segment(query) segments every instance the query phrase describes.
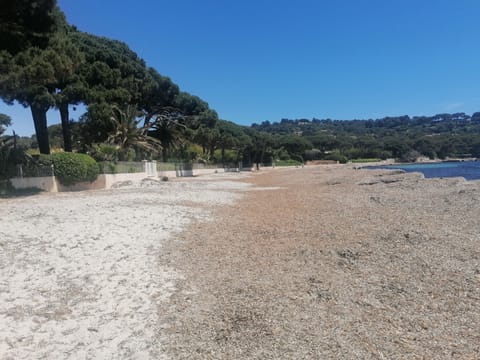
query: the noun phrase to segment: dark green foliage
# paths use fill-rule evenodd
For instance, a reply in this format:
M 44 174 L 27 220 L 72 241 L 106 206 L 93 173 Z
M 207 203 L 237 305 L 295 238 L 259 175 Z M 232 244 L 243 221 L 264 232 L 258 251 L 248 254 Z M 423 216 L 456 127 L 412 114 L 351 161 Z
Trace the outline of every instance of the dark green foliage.
M 94 159 L 88 155 L 77 153 L 69 153 L 66 152 L 62 153 L 56 153 L 51 155 L 50 158 L 53 163 L 55 176 L 57 177 L 61 184 L 67 186 L 86 181 L 91 182 L 95 181 L 97 178 L 99 173 L 99 169 L 98 165 Z
M 49 141 L 52 148 L 54 148 L 61 149 L 63 145 L 63 136 L 62 125 L 60 124 L 56 124 L 48 127 L 47 129 L 49 137 Z
M 305 139 L 310 141 L 311 147 L 305 146 L 308 158 L 320 158 L 325 159 L 332 158 L 334 153 L 334 160 L 342 161 L 363 158 L 394 158 L 408 160 L 414 160 L 414 156 L 425 156 L 430 158 L 461 157 L 478 156 L 480 152 L 480 113 L 476 113 L 471 116 L 461 113 L 454 114 L 440 114 L 429 117 L 411 117 L 407 116 L 391 117 L 375 120 L 339 120 L 299 119 L 295 120 L 283 119 L 277 123 L 264 122 L 260 124 L 253 124 L 251 128 L 262 131 L 288 139 L 282 144 L 290 154 L 298 154 L 300 149 L 296 149 Z M 312 153 L 311 149 L 317 149 L 322 152 L 320 157 L 317 151 Z M 298 140 L 298 145 L 294 140 L 295 135 Z
M 309 150 L 306 150 L 305 153 L 304 158 L 306 161 L 317 160 L 322 159 L 324 155 L 323 155 L 322 151 L 321 151 L 317 149 L 313 149 Z
M 11 125 L 11 119 L 8 115 L 2 114 L 0 112 L 0 136 L 2 136 L 5 131 L 7 127 Z
M 48 34 L 55 31 L 59 14 L 56 8 L 56 0 L 2 0 L 0 10 L 0 48 L 14 54 L 30 46 L 35 46 L 41 48 L 45 47 L 48 42 Z
M 275 166 L 301 166 L 302 164 L 303 163 L 297 160 L 293 160 L 289 159 L 291 160 L 280 160 L 275 162 Z
M 23 148 L 17 145 L 17 136 L 11 136 L 3 135 L 7 127 L 11 125 L 11 121 L 10 117 L 4 114 L 0 114 L 0 179 L 5 179 L 14 176 L 15 174 L 16 163 L 23 157 Z
M 128 104 L 136 104 L 138 108 L 148 114 L 164 106 L 172 106 L 175 96 L 179 93 L 178 86 L 172 83 L 170 79 L 162 76 L 152 68 L 147 68 L 145 62 L 123 42 L 74 30 L 69 33 L 69 37 L 72 42 L 79 50 L 85 60 L 78 69 L 78 75 L 85 87 L 85 91 L 83 95 L 83 102 L 89 105 L 106 103 L 121 106 Z
M 146 121 L 148 122 L 153 116 L 166 107 L 172 107 L 176 106 L 175 100 L 179 93 L 179 87 L 168 78 L 161 75 L 153 68 L 148 68 L 148 75 L 146 79 L 147 80 L 142 88 L 142 103 L 139 105 L 146 114 Z
M 343 163 L 343 164 L 347 162 L 348 158 L 340 153 L 341 152 L 336 151 L 326 155 L 324 158 L 326 160 L 338 161 L 339 163 Z
M 174 106 L 182 111 L 186 115 L 198 115 L 203 112 L 208 110 L 208 104 L 204 101 L 197 97 L 185 92 L 180 92 L 175 99 Z
M 272 148 L 276 145 L 275 140 L 272 135 L 265 132 L 260 132 L 252 131 L 252 129 L 246 129 L 245 132 L 249 136 L 250 140 L 244 149 L 243 154 L 243 159 L 245 164 L 255 164 L 258 169 L 260 164 L 268 163 L 272 163 Z
M 201 98 L 180 91 L 178 86 L 152 68 L 147 68 L 145 62 L 123 42 L 82 32 L 67 23 L 55 0 L 2 0 L 0 7 L 0 98 L 9 104 L 17 102 L 26 107 L 30 107 L 35 127 L 36 140 L 41 154 L 50 154 L 50 144 L 46 113 L 52 106 L 61 112 L 63 145 L 64 151 L 72 151 L 74 143 L 77 150 L 84 151 L 94 143 L 101 143 L 118 136 L 118 127 L 110 121 L 112 109 L 135 105 L 136 109 L 142 113 L 144 121 L 143 129 L 181 129 L 181 138 L 188 139 L 193 133 L 184 129 L 213 128 L 219 116 Z M 88 106 L 88 113 L 76 130 L 72 143 L 68 106 L 82 103 Z M 164 153 L 168 150 L 171 141 L 167 139 Z M 54 145 L 59 146 L 56 138 Z M 181 146 L 186 147 L 186 143 L 182 142 Z
M 305 151 L 312 149 L 312 145 L 310 141 L 303 136 L 295 135 L 284 135 L 278 139 L 278 145 L 288 151 L 289 154 L 294 155 L 300 156 L 304 157 Z
M 111 144 L 115 145 L 119 150 L 120 160 L 132 160 L 135 158 L 136 150 L 139 152 L 144 151 L 145 154 L 155 154 L 159 152 L 161 145 L 160 141 L 152 137 L 148 136 L 146 127 L 139 127 L 141 113 L 137 110 L 136 106 L 130 105 L 124 108 L 114 107 L 110 120 L 113 124 L 113 128 L 107 140 Z M 128 156 L 129 151 L 132 155 Z
M 17 176 L 17 164 L 22 164 L 28 162 L 29 158 L 29 155 L 27 155 L 22 147 L 13 147 L 13 139 L 9 138 L 7 141 L 0 145 L 0 178 L 11 178 Z
M 31 108 L 39 148 L 41 153 L 49 154 L 50 150 L 48 138 L 46 113 L 49 108 L 55 105 L 61 89 L 59 82 L 72 67 L 70 56 L 72 52 L 66 51 L 65 47 L 59 45 L 65 37 L 66 21 L 63 14 L 58 8 L 55 0 L 38 0 L 34 1 L 16 0 L 4 0 L 1 7 L 0 22 L 0 97 L 9 104 L 17 101 L 24 106 Z

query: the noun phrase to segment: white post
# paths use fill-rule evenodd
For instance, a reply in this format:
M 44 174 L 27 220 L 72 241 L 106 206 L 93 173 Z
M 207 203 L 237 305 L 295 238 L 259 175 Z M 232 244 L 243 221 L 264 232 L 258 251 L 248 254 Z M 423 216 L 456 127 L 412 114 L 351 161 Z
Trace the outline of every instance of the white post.
M 152 176 L 157 177 L 158 177 L 157 168 L 157 163 L 154 159 L 152 162 L 151 160 L 152 172 Z

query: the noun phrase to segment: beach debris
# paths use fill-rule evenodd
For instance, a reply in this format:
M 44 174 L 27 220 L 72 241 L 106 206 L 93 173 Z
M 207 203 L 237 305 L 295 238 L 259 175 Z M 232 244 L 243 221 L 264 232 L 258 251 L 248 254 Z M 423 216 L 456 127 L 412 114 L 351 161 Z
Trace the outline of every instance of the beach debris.
M 140 183 L 140 187 L 144 188 L 153 187 L 158 187 L 161 183 L 162 182 L 153 178 L 143 178 Z
M 133 181 L 129 180 L 125 180 L 127 181 L 122 181 L 116 182 L 113 184 L 112 184 L 111 188 L 117 189 L 120 188 L 128 187 L 133 185 Z

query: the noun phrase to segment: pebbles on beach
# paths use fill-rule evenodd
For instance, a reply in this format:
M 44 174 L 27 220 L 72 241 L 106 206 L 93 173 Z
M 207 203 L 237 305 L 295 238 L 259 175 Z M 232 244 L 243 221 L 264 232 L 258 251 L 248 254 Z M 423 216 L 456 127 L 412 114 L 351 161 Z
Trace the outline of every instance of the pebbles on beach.
M 170 325 L 166 330 L 168 353 L 175 359 L 345 359 L 438 359 L 442 358 L 475 359 L 480 357 L 480 224 L 480 183 L 454 179 L 424 179 L 418 174 L 397 174 L 384 171 L 355 171 L 347 166 L 320 166 L 262 172 L 248 181 L 255 184 L 257 191 L 247 193 L 243 199 L 222 209 L 215 222 L 203 224 L 197 233 L 187 232 L 181 235 L 183 241 L 172 249 L 168 257 L 183 275 L 162 320 Z M 263 187 L 276 189 L 262 192 Z

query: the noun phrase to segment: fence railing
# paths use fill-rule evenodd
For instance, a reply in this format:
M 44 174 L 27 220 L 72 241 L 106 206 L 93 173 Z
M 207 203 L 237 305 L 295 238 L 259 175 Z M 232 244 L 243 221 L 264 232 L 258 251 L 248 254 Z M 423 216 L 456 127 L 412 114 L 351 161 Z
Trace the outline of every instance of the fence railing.
M 171 171 L 175 171 L 176 169 L 176 164 L 172 162 L 173 163 L 165 162 L 157 162 L 156 164 L 156 168 L 158 172 Z
M 18 164 L 16 168 L 16 176 L 21 178 L 28 177 L 47 177 L 54 176 L 54 169 L 53 164 L 51 165 L 26 165 Z
M 141 173 L 145 171 L 144 164 L 143 162 L 128 162 L 120 161 L 116 162 L 98 162 L 100 173 L 107 174 L 132 173 Z
M 164 172 L 168 171 L 185 172 L 203 169 L 224 169 L 227 171 L 235 169 L 237 171 L 242 170 L 246 165 L 241 163 L 231 164 L 209 164 L 182 162 L 154 162 L 156 161 L 130 162 L 123 161 L 111 162 L 105 161 L 98 163 L 100 174 L 108 174 L 141 173 L 145 172 L 149 174 L 149 176 L 155 175 L 155 172 Z M 21 178 L 28 177 L 45 177 L 54 176 L 55 173 L 53 164 L 49 165 L 32 163 L 27 165 L 17 165 L 16 172 L 16 176 Z
M 203 169 L 219 169 L 224 167 L 220 164 L 206 164 L 200 163 L 178 162 L 157 162 L 156 165 L 157 171 L 161 172 L 162 171 L 175 171 L 179 169 L 188 169 L 192 170 Z

